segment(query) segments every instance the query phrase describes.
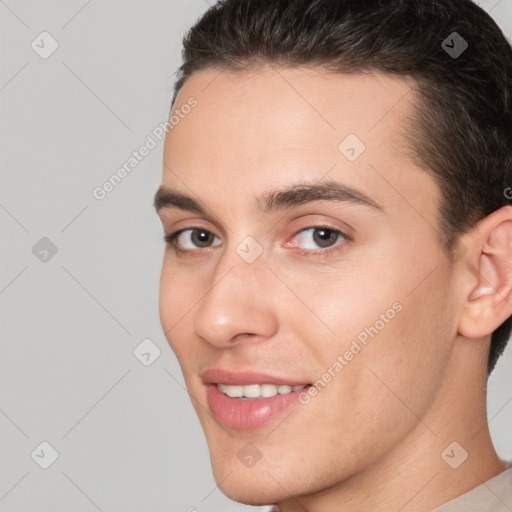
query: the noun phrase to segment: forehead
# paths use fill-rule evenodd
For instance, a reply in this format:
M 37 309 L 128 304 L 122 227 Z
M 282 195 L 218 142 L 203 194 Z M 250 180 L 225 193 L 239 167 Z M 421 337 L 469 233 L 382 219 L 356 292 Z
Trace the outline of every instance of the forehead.
M 378 203 L 400 199 L 397 189 L 416 195 L 419 186 L 424 196 L 428 190 L 436 196 L 435 186 L 429 175 L 413 165 L 409 157 L 410 147 L 404 137 L 417 95 L 414 80 L 380 73 L 352 74 L 331 73 L 317 68 L 294 68 L 266 65 L 237 73 L 226 70 L 206 69 L 195 73 L 186 81 L 173 106 L 174 111 L 194 97 L 198 105 L 168 133 L 165 145 L 165 161 L 168 173 L 164 167 L 163 183 L 186 192 L 182 185 L 186 183 L 201 197 L 212 196 L 212 186 L 222 196 L 221 188 L 239 191 L 240 196 L 255 196 L 261 190 L 301 181 L 319 181 L 325 176 L 338 180 L 351 187 L 375 191 Z M 221 197 L 234 203 L 235 197 Z
M 343 74 L 330 72 L 314 67 L 289 68 L 266 64 L 240 72 L 212 69 L 207 69 L 194 73 L 185 83 L 176 100 L 175 107 L 179 107 L 191 95 L 199 100 L 200 121 L 194 124 L 193 119 L 188 124 L 193 124 L 197 136 L 204 132 L 198 124 L 202 124 L 216 142 L 223 142 L 216 138 L 215 128 L 221 128 L 235 139 L 244 139 L 246 133 L 257 130 L 261 139 L 276 141 L 295 140 L 299 137 L 318 138 L 328 134 L 328 142 L 346 133 L 357 133 L 363 138 L 377 138 L 384 133 L 395 139 L 400 133 L 407 115 L 411 113 L 411 104 L 415 99 L 415 82 L 412 78 L 374 72 Z M 306 126 L 310 127 L 309 131 L 300 130 Z

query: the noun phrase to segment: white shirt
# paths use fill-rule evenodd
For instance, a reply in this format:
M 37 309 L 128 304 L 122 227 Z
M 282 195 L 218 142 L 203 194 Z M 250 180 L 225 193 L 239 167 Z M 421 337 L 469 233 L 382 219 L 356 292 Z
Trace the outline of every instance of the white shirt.
M 475 488 L 435 509 L 433 512 L 512 512 L 512 467 L 509 468 L 490 480 L 488 480 Z

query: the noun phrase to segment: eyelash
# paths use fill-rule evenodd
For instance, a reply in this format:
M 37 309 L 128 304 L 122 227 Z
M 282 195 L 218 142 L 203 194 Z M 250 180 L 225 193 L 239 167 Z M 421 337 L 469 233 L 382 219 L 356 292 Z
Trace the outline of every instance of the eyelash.
M 331 231 L 337 235 L 341 235 L 334 245 L 324 249 L 313 250 L 311 249 L 298 249 L 297 252 L 301 255 L 323 255 L 321 256 L 328 255 L 332 252 L 341 250 L 340 245 L 342 245 L 340 241 L 351 242 L 353 238 L 339 230 L 327 225 L 312 225 L 301 229 L 292 236 L 296 237 L 299 233 L 312 229 L 323 229 Z M 172 233 L 163 237 L 164 241 L 172 248 L 177 255 L 186 256 L 191 256 L 197 251 L 211 250 L 211 246 L 204 249 L 199 248 L 194 250 L 184 249 L 178 246 L 177 239 L 183 232 L 191 230 L 197 230 L 206 232 L 214 236 L 214 234 L 200 226 L 193 227 L 193 226 Z

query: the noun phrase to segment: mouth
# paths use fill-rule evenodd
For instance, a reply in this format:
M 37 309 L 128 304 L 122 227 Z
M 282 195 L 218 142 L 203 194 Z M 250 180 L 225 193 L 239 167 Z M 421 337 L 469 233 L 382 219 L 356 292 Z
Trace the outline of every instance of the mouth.
M 300 404 L 299 397 L 311 384 L 289 379 L 248 372 L 240 372 L 236 373 L 213 369 L 203 373 L 202 378 L 205 385 L 208 406 L 215 419 L 224 426 L 239 429 L 254 429 L 262 427 L 276 420 L 287 410 Z
M 221 383 L 217 383 L 217 386 L 220 392 L 232 398 L 237 398 L 243 400 L 259 398 L 270 398 L 278 395 L 284 395 L 304 389 L 308 384 L 294 386 L 288 385 L 262 384 L 234 385 L 230 385 Z

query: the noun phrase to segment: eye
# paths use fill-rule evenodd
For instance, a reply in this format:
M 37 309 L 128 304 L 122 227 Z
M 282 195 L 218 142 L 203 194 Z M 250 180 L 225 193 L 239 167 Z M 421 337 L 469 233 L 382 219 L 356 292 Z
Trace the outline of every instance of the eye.
M 350 240 L 350 237 L 342 232 L 329 226 L 311 226 L 300 231 L 295 235 L 294 240 L 297 239 L 300 250 L 309 253 L 325 253 L 334 249 L 337 242 L 341 240 Z M 295 245 L 289 242 L 286 246 L 291 247 L 295 247 Z
M 340 231 L 329 226 L 312 226 L 301 230 L 294 236 L 293 240 L 298 239 L 299 252 L 310 254 L 324 254 L 337 249 L 337 241 L 350 241 L 351 237 Z M 178 231 L 169 235 L 164 236 L 164 240 L 172 247 L 177 254 L 182 254 L 191 253 L 199 249 L 205 249 L 220 245 L 221 240 L 209 231 L 203 228 L 196 227 Z M 286 242 L 285 247 L 297 247 L 292 242 Z
M 164 240 L 168 243 L 178 252 L 188 252 L 197 249 L 207 248 L 211 246 L 217 246 L 220 244 L 220 240 L 211 233 L 203 228 L 191 228 L 175 232 L 175 233 L 165 236 Z M 212 243 L 214 238 L 217 238 L 218 243 Z

